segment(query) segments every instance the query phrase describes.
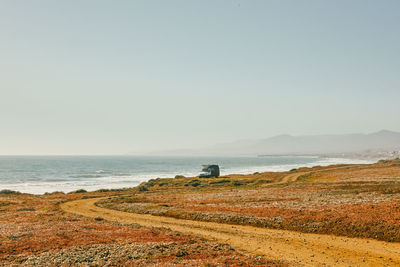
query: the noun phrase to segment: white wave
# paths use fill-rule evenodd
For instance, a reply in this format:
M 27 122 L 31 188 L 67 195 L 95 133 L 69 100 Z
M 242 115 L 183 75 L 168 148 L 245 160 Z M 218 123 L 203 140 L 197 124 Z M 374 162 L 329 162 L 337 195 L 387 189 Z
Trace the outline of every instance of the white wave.
M 18 191 L 24 193 L 40 194 L 57 191 L 70 192 L 79 189 L 84 189 L 88 191 L 94 191 L 100 189 L 110 189 L 127 188 L 136 186 L 143 182 L 157 178 L 172 178 L 176 175 L 183 175 L 187 177 L 193 177 L 199 174 L 199 170 L 194 170 L 190 172 L 175 173 L 169 172 L 162 173 L 158 172 L 150 173 L 126 174 L 120 173 L 113 175 L 106 176 L 104 175 L 95 175 L 88 177 L 81 177 L 81 180 L 48 181 L 27 181 L 23 181 L 10 183 L 0 184 L 0 190 L 7 189 Z M 324 166 L 336 164 L 363 164 L 374 163 L 371 161 L 365 160 L 338 158 L 322 158 L 311 163 L 285 164 L 265 166 L 256 166 L 229 168 L 221 167 L 221 175 L 238 174 L 248 174 L 256 172 L 274 172 L 287 171 L 296 168 L 303 167 Z M 98 173 L 101 173 L 105 171 L 99 170 Z

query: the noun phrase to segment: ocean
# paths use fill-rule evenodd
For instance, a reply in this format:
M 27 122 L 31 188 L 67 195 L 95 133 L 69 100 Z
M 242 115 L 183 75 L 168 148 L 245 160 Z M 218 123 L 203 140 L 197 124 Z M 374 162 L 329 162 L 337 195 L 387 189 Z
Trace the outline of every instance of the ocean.
M 57 191 L 68 192 L 79 189 L 90 191 L 101 189 L 110 189 L 132 187 L 153 178 L 160 178 L 173 177 L 177 175 L 192 176 L 199 175 L 202 164 L 220 164 L 221 175 L 233 174 L 244 174 L 268 171 L 284 171 L 303 166 L 309 167 L 319 165 L 323 166 L 340 163 L 369 163 L 368 161 L 352 159 L 288 156 L 282 157 L 269 156 L 265 157 L 161 157 L 139 156 L 0 156 L 0 190 L 9 189 L 25 193 L 40 194 Z

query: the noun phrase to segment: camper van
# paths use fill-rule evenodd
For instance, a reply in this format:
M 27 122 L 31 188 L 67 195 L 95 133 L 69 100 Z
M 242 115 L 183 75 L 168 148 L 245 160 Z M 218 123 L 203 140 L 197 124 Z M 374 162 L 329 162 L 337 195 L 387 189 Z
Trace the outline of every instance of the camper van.
M 202 171 L 199 176 L 201 178 L 219 177 L 220 173 L 220 170 L 218 165 L 203 165 L 202 167 Z

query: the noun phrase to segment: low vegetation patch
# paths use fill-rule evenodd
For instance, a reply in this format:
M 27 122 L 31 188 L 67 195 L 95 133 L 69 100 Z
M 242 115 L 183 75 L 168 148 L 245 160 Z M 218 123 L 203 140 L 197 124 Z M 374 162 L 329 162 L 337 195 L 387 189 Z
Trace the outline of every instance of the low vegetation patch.
M 201 181 L 197 179 L 193 179 L 191 180 L 186 184 L 185 185 L 185 186 L 189 186 L 196 187 L 200 185 L 201 185 Z
M 138 191 L 142 192 L 146 191 L 150 191 L 149 190 L 147 186 L 141 185 L 142 186 L 138 186 Z
M 15 194 L 21 194 L 20 192 L 6 189 L 4 189 L 0 191 L 0 195 L 4 195 Z
M 232 181 L 227 179 L 226 179 L 222 179 L 220 180 L 210 181 L 209 184 L 220 184 L 229 183 Z
M 69 194 L 75 194 L 80 193 L 78 194 L 82 193 L 86 193 L 88 192 L 84 189 L 80 189 L 73 191 L 69 192 Z

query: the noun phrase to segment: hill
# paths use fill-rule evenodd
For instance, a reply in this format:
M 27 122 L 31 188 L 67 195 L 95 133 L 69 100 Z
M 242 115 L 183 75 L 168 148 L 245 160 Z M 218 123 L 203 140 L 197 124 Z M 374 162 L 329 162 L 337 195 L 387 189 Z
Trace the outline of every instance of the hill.
M 382 130 L 378 132 L 367 134 L 358 133 L 354 134 L 330 135 L 305 135 L 301 136 L 285 135 L 280 135 L 264 139 L 246 140 L 242 140 L 226 143 L 217 144 L 203 149 L 192 149 L 163 151 L 153 152 L 148 154 L 155 155 L 197 155 L 218 156 L 271 155 L 358 155 L 366 155 L 378 158 L 382 158 L 387 157 L 393 151 L 397 151 L 395 156 L 399 154 L 400 148 L 400 133 L 386 130 Z
M 390 151 L 400 149 L 400 133 L 384 130 L 379 132 L 368 134 L 356 134 L 334 135 L 307 135 L 303 136 L 281 135 L 265 139 L 255 140 L 240 141 L 229 143 L 219 144 L 206 151 L 211 154 L 215 154 L 254 155 L 289 155 L 326 154 L 341 154 L 360 153 L 370 151 Z

